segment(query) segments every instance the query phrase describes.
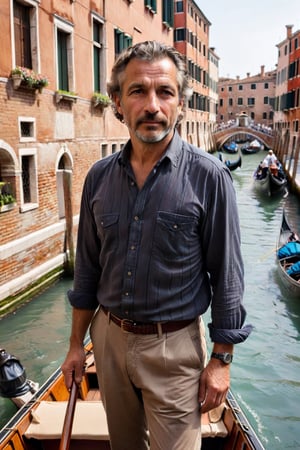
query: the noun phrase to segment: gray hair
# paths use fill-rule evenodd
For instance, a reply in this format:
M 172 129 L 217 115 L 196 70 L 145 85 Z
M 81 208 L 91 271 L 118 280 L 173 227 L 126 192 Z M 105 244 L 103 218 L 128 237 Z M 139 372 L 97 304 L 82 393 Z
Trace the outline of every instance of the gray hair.
M 177 69 L 177 79 L 180 99 L 184 101 L 184 106 L 185 106 L 190 96 L 192 91 L 189 86 L 185 60 L 184 56 L 171 46 L 155 41 L 144 41 L 136 44 L 124 50 L 119 56 L 115 62 L 111 74 L 111 78 L 107 85 L 107 90 L 108 94 L 113 101 L 112 106 L 115 116 L 121 121 L 123 121 L 123 115 L 118 112 L 114 103 L 114 96 L 116 95 L 121 96 L 121 74 L 125 71 L 126 67 L 131 60 L 135 58 L 140 60 L 152 62 L 153 61 L 162 59 L 167 57 L 173 61 Z M 178 122 L 182 119 L 183 115 L 178 118 Z

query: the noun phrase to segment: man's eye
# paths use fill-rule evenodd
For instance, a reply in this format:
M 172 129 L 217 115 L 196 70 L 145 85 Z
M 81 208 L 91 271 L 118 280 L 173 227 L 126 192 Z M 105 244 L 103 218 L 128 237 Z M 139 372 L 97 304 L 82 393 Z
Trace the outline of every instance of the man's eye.
M 142 93 L 142 89 L 138 88 L 133 90 L 130 92 L 130 95 L 137 94 L 141 94 Z

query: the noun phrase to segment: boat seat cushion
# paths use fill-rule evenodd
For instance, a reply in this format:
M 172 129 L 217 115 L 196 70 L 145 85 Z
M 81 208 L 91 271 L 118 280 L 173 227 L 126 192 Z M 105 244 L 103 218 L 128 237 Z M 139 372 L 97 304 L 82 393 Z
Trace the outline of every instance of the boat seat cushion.
M 109 440 L 108 427 L 107 428 L 106 416 L 102 401 L 77 401 L 74 417 L 72 431 L 72 439 L 91 440 Z M 62 432 L 66 410 L 67 402 L 45 401 L 41 401 L 37 408 L 32 411 L 32 421 L 25 433 L 26 438 L 34 438 L 40 440 L 57 439 L 61 439 Z M 212 437 L 227 437 L 228 431 L 222 419 L 226 406 L 223 404 L 201 417 L 201 430 L 203 438 Z
M 77 401 L 75 411 L 72 430 L 72 439 L 81 439 L 108 440 L 109 438 L 106 416 L 102 401 Z M 61 438 L 67 404 L 67 401 L 63 402 L 49 401 L 41 401 L 37 408 L 32 413 L 32 421 L 25 433 L 26 438 L 47 439 L 59 439 Z

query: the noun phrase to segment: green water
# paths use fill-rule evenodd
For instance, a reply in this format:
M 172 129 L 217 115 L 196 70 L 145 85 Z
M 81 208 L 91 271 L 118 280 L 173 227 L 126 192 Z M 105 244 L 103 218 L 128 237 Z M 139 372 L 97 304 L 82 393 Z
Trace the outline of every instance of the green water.
M 242 232 L 242 249 L 245 263 L 246 287 L 244 300 L 248 313 L 247 321 L 256 327 L 249 339 L 244 343 L 236 346 L 234 360 L 232 367 L 232 389 L 234 394 L 267 450 L 300 449 L 300 376 L 300 299 L 291 299 L 281 290 L 276 270 L 275 257 L 275 248 L 280 226 L 282 206 L 285 205 L 291 223 L 300 231 L 300 202 L 293 194 L 284 200 L 279 199 L 271 201 L 261 200 L 257 197 L 253 189 L 252 174 L 257 164 L 263 158 L 262 154 L 244 156 L 242 168 L 232 173 L 237 194 Z M 66 296 L 66 291 L 71 285 L 71 280 L 62 280 L 44 292 L 13 314 L 0 320 L 0 347 L 17 356 L 25 367 L 28 377 L 42 384 L 47 378 L 62 362 L 67 349 L 70 323 L 70 309 Z M 2 427 L 16 410 L 9 400 L 0 398 L 0 427 Z M 204 321 L 210 320 L 207 313 Z M 230 160 L 236 158 L 230 155 Z

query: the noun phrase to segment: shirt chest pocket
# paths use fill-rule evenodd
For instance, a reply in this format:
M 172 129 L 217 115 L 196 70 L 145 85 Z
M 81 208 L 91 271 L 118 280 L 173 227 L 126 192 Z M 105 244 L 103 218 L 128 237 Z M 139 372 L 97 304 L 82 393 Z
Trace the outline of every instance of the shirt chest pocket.
M 157 216 L 154 239 L 154 245 L 155 251 L 161 253 L 162 257 L 166 259 L 179 259 L 188 257 L 192 253 L 199 248 L 198 223 L 197 218 L 190 216 L 186 216 L 164 212 L 159 212 Z
M 116 249 L 119 243 L 119 214 L 105 214 L 96 218 L 97 230 L 98 237 L 100 238 L 102 248 L 107 250 Z

